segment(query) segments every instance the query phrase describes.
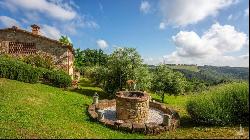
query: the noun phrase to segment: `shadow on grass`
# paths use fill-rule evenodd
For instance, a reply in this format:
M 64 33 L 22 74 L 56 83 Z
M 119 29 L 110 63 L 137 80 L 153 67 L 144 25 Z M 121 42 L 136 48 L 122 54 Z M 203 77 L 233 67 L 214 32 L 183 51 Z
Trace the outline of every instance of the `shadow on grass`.
M 96 92 L 99 96 L 99 99 L 112 99 L 112 96 L 109 94 L 103 91 L 98 90 L 94 89 L 87 89 L 83 88 L 79 88 L 77 89 L 69 89 L 70 91 L 79 93 L 80 94 L 91 97 L 93 97 Z
M 89 105 L 88 104 L 84 104 L 84 108 L 86 109 L 83 109 L 83 114 L 88 117 L 82 119 L 84 119 L 84 121 L 92 122 L 96 122 L 96 120 L 92 118 L 88 112 L 88 109 Z
M 81 87 L 99 87 L 92 82 L 92 81 L 85 78 L 83 78 L 79 81 L 78 85 Z
M 224 127 L 238 127 L 241 125 L 237 124 L 231 124 L 221 125 L 211 124 L 199 123 L 195 122 L 188 116 L 182 116 L 180 120 L 180 127 L 183 128 L 189 128 L 200 127 L 204 128 L 204 127 L 208 128 L 212 128 L 219 127 L 217 128 Z M 243 128 L 244 127 L 248 127 L 250 125 L 242 123 Z
M 96 92 L 99 95 L 99 99 L 112 99 L 112 95 L 105 92 L 101 90 L 100 91 L 100 87 L 96 85 L 90 80 L 86 78 L 81 78 L 79 82 L 78 83 L 78 88 L 76 89 L 69 89 L 69 91 L 76 92 L 83 95 L 91 97 L 93 97 Z
M 183 128 L 189 128 L 198 127 L 199 125 L 193 122 L 191 118 L 187 116 L 182 116 L 180 119 L 180 126 Z

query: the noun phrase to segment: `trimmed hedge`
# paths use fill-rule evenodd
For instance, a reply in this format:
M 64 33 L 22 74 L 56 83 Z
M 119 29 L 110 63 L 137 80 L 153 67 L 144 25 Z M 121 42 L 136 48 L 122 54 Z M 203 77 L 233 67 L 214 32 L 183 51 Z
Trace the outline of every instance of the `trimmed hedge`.
M 35 83 L 39 80 L 40 74 L 39 70 L 37 68 L 33 68 L 32 66 L 25 63 L 21 61 L 16 60 L 11 58 L 5 57 L 0 57 L 0 77 L 16 80 L 29 83 Z
M 59 70 L 49 70 L 42 68 L 40 68 L 41 74 L 42 72 L 42 77 L 44 82 L 50 83 L 54 86 L 59 87 L 67 87 L 71 86 L 72 80 L 70 76 L 63 71 Z
M 62 71 L 58 70 L 49 70 L 44 68 L 40 68 L 34 67 L 29 64 L 27 64 L 23 62 L 13 58 L 2 56 L 0 56 L 0 77 L 5 78 L 16 80 L 29 83 L 36 83 L 40 80 L 42 80 L 44 82 L 49 83 L 54 86 L 59 87 L 66 87 L 71 86 L 71 81 L 72 83 L 71 77 L 66 73 Z
M 248 124 L 249 120 L 248 121 L 249 115 L 249 88 L 248 83 L 242 82 L 244 83 L 233 83 L 224 85 L 203 93 L 192 98 L 187 102 L 187 110 L 193 120 L 197 123 L 202 124 L 217 125 L 240 124 Z

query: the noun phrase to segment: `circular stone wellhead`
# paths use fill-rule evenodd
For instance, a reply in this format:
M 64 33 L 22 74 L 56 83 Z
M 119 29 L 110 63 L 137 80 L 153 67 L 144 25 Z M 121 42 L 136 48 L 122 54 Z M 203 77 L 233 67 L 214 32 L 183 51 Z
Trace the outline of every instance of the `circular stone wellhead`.
M 144 123 L 148 120 L 149 112 L 149 96 L 146 92 L 136 91 L 120 91 L 116 93 L 116 116 L 118 120 L 122 120 L 125 122 Z

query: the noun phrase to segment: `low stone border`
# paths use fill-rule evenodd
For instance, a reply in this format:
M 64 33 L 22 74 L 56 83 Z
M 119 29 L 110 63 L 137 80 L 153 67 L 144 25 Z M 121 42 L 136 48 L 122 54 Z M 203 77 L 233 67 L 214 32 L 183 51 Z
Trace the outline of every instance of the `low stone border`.
M 158 134 L 165 131 L 172 130 L 180 126 L 180 117 L 177 111 L 174 110 L 166 107 L 165 105 L 158 102 L 150 102 L 149 105 L 151 107 L 160 110 L 165 113 L 169 115 L 171 115 L 171 119 L 170 124 L 166 125 L 153 123 L 152 122 L 148 123 L 136 123 L 124 122 L 121 120 L 114 121 L 103 118 L 100 118 L 100 116 L 97 111 L 100 109 L 102 109 L 101 110 L 109 107 L 116 106 L 116 99 L 110 100 L 104 99 L 106 100 L 99 100 L 98 103 L 89 105 L 88 110 L 88 112 L 91 118 L 101 123 L 110 128 L 124 131 L 132 133 L 154 134 Z

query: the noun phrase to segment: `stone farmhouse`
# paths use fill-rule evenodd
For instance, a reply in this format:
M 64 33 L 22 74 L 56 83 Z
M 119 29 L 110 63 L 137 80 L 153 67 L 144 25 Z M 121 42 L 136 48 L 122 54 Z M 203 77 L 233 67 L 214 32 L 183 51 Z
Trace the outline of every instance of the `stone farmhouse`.
M 32 31 L 30 32 L 19 28 L 15 26 L 11 28 L 0 29 L 0 53 L 5 53 L 10 54 L 15 56 L 24 55 L 34 54 L 39 51 L 43 52 L 48 53 L 53 56 L 56 65 L 68 72 L 69 75 L 73 78 L 74 73 L 73 64 L 73 47 L 70 45 L 64 45 L 58 41 L 53 39 L 48 38 L 40 34 L 40 28 L 39 26 L 34 24 L 35 25 L 31 25 Z

